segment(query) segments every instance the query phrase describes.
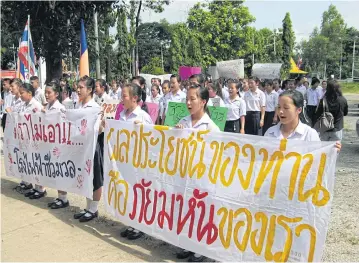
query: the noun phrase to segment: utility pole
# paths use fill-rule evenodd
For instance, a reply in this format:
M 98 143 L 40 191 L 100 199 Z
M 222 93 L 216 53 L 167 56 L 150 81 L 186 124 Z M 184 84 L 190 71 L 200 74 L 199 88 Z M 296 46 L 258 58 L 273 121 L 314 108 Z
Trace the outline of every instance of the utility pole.
M 354 75 L 355 61 L 355 52 L 356 38 L 354 38 L 353 53 L 352 69 L 352 78 L 354 82 Z
M 68 54 L 69 58 L 69 67 L 71 72 L 73 72 L 73 67 L 72 58 L 71 43 L 70 41 L 69 44 L 69 50 Z M 68 17 L 67 22 L 67 29 L 69 32 L 70 26 L 70 20 Z
M 99 48 L 98 31 L 98 25 L 97 14 L 97 10 L 95 6 L 94 15 L 94 30 L 96 42 L 95 40 L 96 61 L 96 78 L 99 79 L 101 78 L 100 63 L 99 52 Z

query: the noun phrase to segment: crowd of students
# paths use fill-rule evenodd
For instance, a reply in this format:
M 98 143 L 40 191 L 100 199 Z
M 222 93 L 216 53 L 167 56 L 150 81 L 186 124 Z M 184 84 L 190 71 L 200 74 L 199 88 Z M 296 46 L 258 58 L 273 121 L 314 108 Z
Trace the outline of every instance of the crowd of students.
M 229 108 L 224 132 L 267 136 L 276 139 L 281 139 L 311 141 L 321 141 L 318 132 L 311 127 L 311 123 L 306 116 L 306 112 L 312 121 L 323 111 L 322 101 L 325 98 L 332 103 L 331 107 L 339 117 L 346 115 L 345 102 L 341 94 L 339 85 L 335 81 L 329 82 L 327 87 L 322 84 L 322 90 L 318 86 L 319 80 L 313 78 L 311 87 L 306 87 L 304 79 L 280 81 L 280 79 L 260 81 L 254 78 L 238 80 L 223 80 L 213 81 L 200 74 L 191 76 L 188 81 L 182 81 L 178 75 L 172 75 L 169 81 L 161 83 L 160 79 L 155 78 L 151 80 L 151 85 L 146 85 L 144 77 L 136 76 L 128 83 L 122 83 L 112 82 L 110 87 L 103 79 L 95 80 L 87 76 L 82 77 L 70 88 L 65 79 L 51 81 L 45 85 L 44 91 L 39 85 L 38 77 L 31 77 L 31 84 L 24 83 L 19 79 L 7 79 L 3 80 L 2 115 L 2 126 L 6 127 L 6 115 L 11 112 L 35 112 L 64 111 L 69 102 L 76 109 L 100 108 L 102 104 L 107 98 L 118 99 L 123 104 L 124 110 L 116 115 L 115 120 L 134 123 L 154 124 L 148 113 L 146 102 L 159 103 L 159 115 L 155 123 L 160 125 L 164 124 L 169 102 L 185 102 L 189 111 L 189 115 L 180 120 L 175 127 L 177 129 L 190 128 L 198 130 L 208 130 L 212 132 L 220 132 L 218 126 L 212 121 L 207 109 L 208 105 L 213 105 L 213 98 L 219 100 L 219 106 Z M 75 214 L 74 218 L 82 222 L 86 222 L 98 217 L 98 205 L 102 195 L 103 177 L 103 154 L 104 138 L 103 131 L 106 123 L 102 110 L 98 119 L 101 119 L 93 164 L 94 173 L 93 186 L 93 200 L 86 198 L 86 208 Z M 30 199 L 38 199 L 47 195 L 44 186 L 35 185 L 22 181 L 15 189 Z M 70 206 L 66 191 L 58 191 L 58 197 L 47 206 L 51 209 L 58 209 Z M 337 141 L 335 146 L 339 151 L 341 147 L 339 131 L 343 122 L 336 118 L 335 128 L 330 135 L 326 135 L 326 139 L 330 138 Z M 181 259 L 187 258 L 191 262 L 199 262 L 204 260 L 204 256 L 183 250 L 176 256 Z M 131 227 L 126 227 L 120 235 L 132 240 L 140 238 L 144 233 Z M 339 101 L 339 107 L 334 101 Z

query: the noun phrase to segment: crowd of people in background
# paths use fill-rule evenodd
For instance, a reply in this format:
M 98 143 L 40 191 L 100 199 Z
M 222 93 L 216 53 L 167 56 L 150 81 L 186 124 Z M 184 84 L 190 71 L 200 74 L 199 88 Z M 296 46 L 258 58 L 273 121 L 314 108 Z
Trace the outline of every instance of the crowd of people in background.
M 169 102 L 182 102 L 186 103 L 189 115 L 180 120 L 175 128 L 179 129 L 188 128 L 213 132 L 220 132 L 220 128 L 212 121 L 206 107 L 214 104 L 213 99 L 219 100 L 219 106 L 228 108 L 227 117 L 224 132 L 236 133 L 271 137 L 277 139 L 287 139 L 309 141 L 336 141 L 336 148 L 340 151 L 343 132 L 343 119 L 348 111 L 348 105 L 341 92 L 339 83 L 333 80 L 328 82 L 313 78 L 310 83 L 303 77 L 281 81 L 280 79 L 268 80 L 262 80 L 252 77 L 241 79 L 223 79 L 213 80 L 208 76 L 201 74 L 191 76 L 188 80 L 182 81 L 179 75 L 172 75 L 170 79 L 163 82 L 158 78 L 154 78 L 148 84 L 142 76 L 133 77 L 130 81 L 117 82 L 113 80 L 110 85 L 101 79 L 95 80 L 87 76 L 81 78 L 71 84 L 64 78 L 46 83 L 44 89 L 40 87 L 38 77 L 34 76 L 29 79 L 31 83 L 24 83 L 19 79 L 3 79 L 2 84 L 1 102 L 2 128 L 6 129 L 6 117 L 10 112 L 27 113 L 41 111 L 45 113 L 51 111 L 64 111 L 68 108 L 83 109 L 100 108 L 103 102 L 108 98 L 118 100 L 123 104 L 124 110 L 116 116 L 116 120 L 125 122 L 164 125 Z M 81 222 L 86 222 L 98 217 L 98 205 L 102 195 L 103 177 L 103 153 L 104 137 L 103 132 L 106 122 L 101 111 L 100 117 L 101 121 L 94 159 L 93 200 L 87 198 L 86 207 L 73 216 Z M 14 189 L 31 199 L 38 199 L 46 196 L 46 188 L 23 181 Z M 319 133 L 313 129 L 315 123 L 326 109 L 334 116 L 334 128 L 323 133 Z M 51 209 L 58 209 L 70 206 L 66 191 L 58 191 L 58 197 L 47 206 Z M 177 256 L 180 260 L 187 258 L 191 262 L 199 262 L 204 260 L 204 256 L 182 249 Z M 120 235 L 132 240 L 140 238 L 144 233 L 131 227 L 126 227 Z M 146 103 L 157 103 L 159 107 L 158 117 L 155 124 L 148 113 Z

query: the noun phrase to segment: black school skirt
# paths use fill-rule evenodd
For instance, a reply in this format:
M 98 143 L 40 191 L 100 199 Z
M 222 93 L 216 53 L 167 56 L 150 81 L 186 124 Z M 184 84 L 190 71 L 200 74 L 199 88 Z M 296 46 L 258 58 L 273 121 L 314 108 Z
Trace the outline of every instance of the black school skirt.
M 260 112 L 254 111 L 247 111 L 245 119 L 245 133 L 247 134 L 254 135 L 258 135 L 258 134 L 260 127 Z
M 98 135 L 95 152 L 94 158 L 93 169 L 94 176 L 93 181 L 93 191 L 95 191 L 99 189 L 99 188 L 103 186 L 104 177 L 104 173 L 103 169 L 104 161 L 103 155 L 104 149 L 104 133 L 102 133 Z
M 240 121 L 240 119 L 236 120 L 230 121 L 226 121 L 224 131 L 227 132 L 236 133 L 240 133 L 241 126 Z

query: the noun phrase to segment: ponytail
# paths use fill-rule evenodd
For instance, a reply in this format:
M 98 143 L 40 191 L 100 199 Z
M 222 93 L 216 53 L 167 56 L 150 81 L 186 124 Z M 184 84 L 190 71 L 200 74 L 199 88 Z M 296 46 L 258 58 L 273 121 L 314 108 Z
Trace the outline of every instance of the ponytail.
M 148 110 L 148 107 L 146 103 L 146 99 L 147 95 L 145 89 L 143 89 L 145 88 L 141 89 L 141 94 L 142 104 L 141 109 L 145 111 L 146 113 L 150 112 Z

